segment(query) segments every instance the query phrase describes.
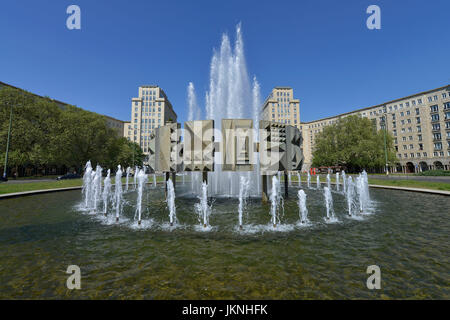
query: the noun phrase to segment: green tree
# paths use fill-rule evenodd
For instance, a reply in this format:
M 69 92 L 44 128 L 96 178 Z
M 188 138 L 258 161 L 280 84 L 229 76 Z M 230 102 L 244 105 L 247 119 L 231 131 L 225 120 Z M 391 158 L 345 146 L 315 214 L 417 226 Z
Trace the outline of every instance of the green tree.
M 336 123 L 325 127 L 317 136 L 313 157 L 312 165 L 316 167 L 321 166 L 332 166 L 339 165 L 347 167 L 351 171 L 358 171 L 362 169 L 372 169 L 379 170 L 385 166 L 385 157 L 384 130 L 377 131 L 375 126 L 371 120 L 354 115 L 339 119 Z M 388 163 L 393 164 L 397 161 L 391 133 L 386 132 L 386 147 L 388 158 Z

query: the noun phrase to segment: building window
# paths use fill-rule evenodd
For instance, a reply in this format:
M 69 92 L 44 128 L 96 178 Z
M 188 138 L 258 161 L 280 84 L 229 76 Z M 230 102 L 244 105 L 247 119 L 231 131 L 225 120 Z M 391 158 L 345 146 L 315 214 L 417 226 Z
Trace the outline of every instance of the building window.
M 435 143 L 434 144 L 434 149 L 437 150 L 442 150 L 442 144 L 441 142 L 437 142 Z
M 430 107 L 430 112 L 438 112 L 439 108 L 438 110 L 438 105 L 433 105 L 431 106 Z
M 439 121 L 439 114 L 434 114 L 432 115 L 431 116 L 431 121 Z

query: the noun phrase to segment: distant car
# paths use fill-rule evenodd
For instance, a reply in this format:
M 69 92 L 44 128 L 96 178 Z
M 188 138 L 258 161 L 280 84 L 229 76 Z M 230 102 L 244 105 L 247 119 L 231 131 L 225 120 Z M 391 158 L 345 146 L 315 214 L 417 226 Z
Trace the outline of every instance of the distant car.
M 62 176 L 57 177 L 56 180 L 60 180 L 73 179 L 77 179 L 82 177 L 78 174 L 74 173 L 68 173 Z

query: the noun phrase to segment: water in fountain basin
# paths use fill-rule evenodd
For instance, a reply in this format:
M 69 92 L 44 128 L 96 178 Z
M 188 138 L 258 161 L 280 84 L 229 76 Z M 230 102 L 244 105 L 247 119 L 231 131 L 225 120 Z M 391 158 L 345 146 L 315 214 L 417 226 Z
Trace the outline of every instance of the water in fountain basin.
M 239 227 L 242 229 L 243 223 L 243 214 L 246 207 L 246 204 L 249 193 L 249 180 L 246 176 L 241 176 L 240 179 L 239 201 L 238 212 Z
M 121 180 L 122 176 L 122 172 L 121 167 L 122 166 L 118 165 L 118 169 L 116 173 L 115 182 L 115 193 L 114 197 L 115 199 L 116 221 L 119 221 L 119 217 L 121 214 L 123 203 L 122 204 L 123 199 L 122 182 Z
M 303 225 L 308 223 L 308 217 L 307 219 L 308 213 L 308 211 L 306 205 L 306 194 L 303 190 L 299 190 L 298 193 L 298 202 L 300 217 L 300 223 L 303 224 Z
M 112 188 L 110 174 L 110 169 L 107 170 L 107 175 L 104 181 L 104 186 L 102 195 L 103 205 L 103 212 L 106 216 L 108 208 L 108 203 L 111 193 L 111 186 Z
M 334 220 L 335 218 L 335 216 L 333 206 L 333 201 L 330 188 L 326 187 L 324 187 L 324 194 L 326 210 L 326 219 L 329 220 Z
M 169 220 L 171 227 L 175 222 L 176 224 L 176 215 L 175 196 L 175 192 L 173 183 L 171 179 L 169 178 L 167 182 L 167 200 L 166 198 L 168 208 L 169 210 Z

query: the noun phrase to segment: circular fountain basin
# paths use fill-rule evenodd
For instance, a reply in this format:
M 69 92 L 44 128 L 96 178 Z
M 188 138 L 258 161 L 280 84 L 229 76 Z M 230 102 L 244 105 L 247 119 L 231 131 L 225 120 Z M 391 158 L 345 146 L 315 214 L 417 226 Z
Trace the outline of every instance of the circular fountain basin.
M 207 229 L 200 223 L 193 207 L 200 201 L 195 197 L 182 196 L 185 192 L 182 185 L 177 185 L 176 212 L 178 221 L 171 228 L 163 188 L 150 186 L 143 193 L 142 222 L 140 226 L 135 219 L 137 193 L 133 191 L 124 194 L 124 211 L 117 224 L 112 211 L 106 218 L 101 214 L 80 210 L 81 196 L 79 190 L 2 200 L 0 220 L 0 250 L 2 257 L 0 264 L 0 298 L 60 298 L 65 299 L 136 298 L 159 299 L 284 299 L 421 298 L 448 299 L 448 267 L 444 262 L 449 260 L 448 215 L 442 208 L 448 207 L 448 197 L 430 194 L 413 194 L 402 191 L 371 189 L 372 207 L 365 213 L 348 218 L 345 195 L 332 191 L 336 221 L 327 221 L 323 195 L 323 190 L 304 189 L 307 196 L 308 223 L 300 224 L 297 194 L 298 187 L 290 187 L 289 199 L 285 199 L 281 223 L 274 228 L 271 223 L 270 204 L 262 204 L 260 199 L 250 199 L 243 217 L 243 229 L 238 228 L 238 199 L 212 198 L 212 212 Z M 66 290 L 67 271 L 69 265 L 78 265 L 81 270 L 82 290 Z M 371 265 L 378 265 L 382 271 L 381 290 L 368 290 L 366 268 Z

